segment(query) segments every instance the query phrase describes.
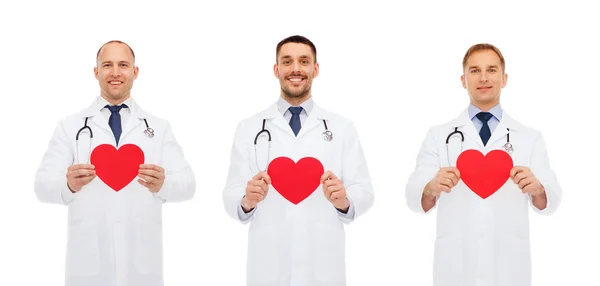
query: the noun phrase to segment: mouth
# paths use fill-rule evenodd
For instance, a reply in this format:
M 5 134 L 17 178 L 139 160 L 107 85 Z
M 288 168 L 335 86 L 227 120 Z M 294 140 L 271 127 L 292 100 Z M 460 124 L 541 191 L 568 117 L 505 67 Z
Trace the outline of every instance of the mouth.
M 305 81 L 305 77 L 299 76 L 295 76 L 291 77 L 287 77 L 287 80 L 294 85 L 298 85 Z
M 119 86 L 123 84 L 123 81 L 116 80 L 115 80 L 108 81 L 109 85 L 112 86 Z
M 486 91 L 492 89 L 492 86 L 481 86 L 476 88 L 478 89 L 476 90 L 482 91 Z

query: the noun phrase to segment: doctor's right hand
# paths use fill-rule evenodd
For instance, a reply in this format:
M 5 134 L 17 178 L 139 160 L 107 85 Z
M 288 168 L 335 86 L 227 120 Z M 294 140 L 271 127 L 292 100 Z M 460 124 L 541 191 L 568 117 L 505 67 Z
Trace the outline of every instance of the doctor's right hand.
M 450 193 L 452 188 L 457 184 L 460 179 L 460 173 L 458 169 L 454 167 L 444 167 L 439 170 L 437 174 L 425 187 L 423 193 L 423 197 L 429 199 L 434 200 L 439 197 L 442 192 Z
M 82 188 L 84 186 L 91 182 L 96 176 L 96 172 L 93 165 L 89 164 L 76 164 L 68 167 L 68 171 L 66 176 L 67 178 L 67 185 L 71 192 L 75 193 L 79 192 Z
M 268 190 L 268 184 L 271 184 L 271 180 L 269 175 L 265 172 L 261 171 L 254 176 L 247 184 L 245 192 L 246 193 L 242 200 L 241 205 L 243 210 L 247 213 L 251 211 L 256 207 L 258 203 L 262 201 L 266 197 Z

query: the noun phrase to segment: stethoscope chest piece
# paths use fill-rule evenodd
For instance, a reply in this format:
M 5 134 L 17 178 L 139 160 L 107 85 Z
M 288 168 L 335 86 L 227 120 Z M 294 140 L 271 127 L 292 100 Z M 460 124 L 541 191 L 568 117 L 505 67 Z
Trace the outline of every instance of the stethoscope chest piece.
M 323 137 L 324 140 L 328 142 L 332 141 L 333 137 L 333 135 L 331 131 L 327 130 L 322 133 Z
M 148 127 L 145 131 L 144 129 L 144 134 L 147 136 L 145 137 L 152 138 L 154 137 L 154 131 L 153 129 Z
M 507 153 L 511 154 L 514 150 L 513 146 L 510 142 L 506 142 L 503 146 L 503 148 Z

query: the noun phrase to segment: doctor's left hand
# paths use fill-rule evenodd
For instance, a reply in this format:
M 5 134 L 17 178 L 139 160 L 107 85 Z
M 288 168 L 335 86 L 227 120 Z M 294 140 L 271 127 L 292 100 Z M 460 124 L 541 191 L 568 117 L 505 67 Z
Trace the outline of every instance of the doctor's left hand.
M 326 198 L 338 209 L 342 211 L 348 211 L 350 204 L 349 200 L 347 199 L 346 190 L 342 182 L 334 173 L 330 171 L 326 171 L 322 176 L 320 181 L 323 186 L 324 193 Z
M 534 176 L 532 172 L 528 167 L 520 166 L 516 166 L 511 169 L 510 174 L 510 178 L 513 179 L 514 183 L 517 184 L 522 191 L 523 194 L 527 193 L 534 197 L 544 195 L 544 189 L 538 179 Z
M 165 178 L 164 169 L 159 166 L 151 164 L 141 164 L 140 167 L 138 177 L 139 177 L 138 182 L 149 189 L 153 193 L 157 193 L 161 188 L 164 182 Z

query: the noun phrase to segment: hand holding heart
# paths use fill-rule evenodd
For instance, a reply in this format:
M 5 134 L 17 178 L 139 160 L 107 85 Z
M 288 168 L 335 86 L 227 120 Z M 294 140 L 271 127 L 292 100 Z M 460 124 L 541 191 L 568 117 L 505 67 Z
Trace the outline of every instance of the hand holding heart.
M 334 173 L 330 171 L 326 171 L 321 177 L 320 181 L 323 186 L 323 190 L 326 198 L 338 209 L 346 212 L 351 204 L 347 198 L 346 190 L 342 182 Z
M 531 170 L 527 167 L 521 166 L 516 166 L 511 169 L 510 173 L 510 177 L 518 186 L 521 190 L 523 194 L 527 193 L 534 197 L 539 196 L 544 194 L 544 189 L 539 181 L 533 174 Z
M 269 175 L 265 172 L 261 171 L 254 176 L 247 184 L 244 197 L 241 204 L 244 211 L 248 212 L 255 208 L 259 202 L 261 202 L 266 197 L 268 190 L 268 184 L 271 184 L 271 179 Z
M 140 167 L 138 177 L 139 177 L 138 182 L 144 186 L 148 188 L 149 191 L 153 193 L 157 193 L 162 187 L 164 183 L 165 177 L 164 169 L 159 166 L 151 164 L 141 164 Z
M 450 193 L 452 188 L 458 183 L 461 177 L 460 173 L 458 169 L 454 167 L 442 167 L 438 172 L 434 178 L 427 184 L 424 190 L 423 195 L 427 198 L 434 200 L 435 198 L 439 197 L 442 192 Z
M 90 164 L 77 164 L 68 167 L 67 176 L 66 174 L 67 180 L 67 185 L 71 192 L 75 193 L 79 192 L 82 188 L 84 186 L 91 182 L 96 176 L 96 172 L 94 166 Z

